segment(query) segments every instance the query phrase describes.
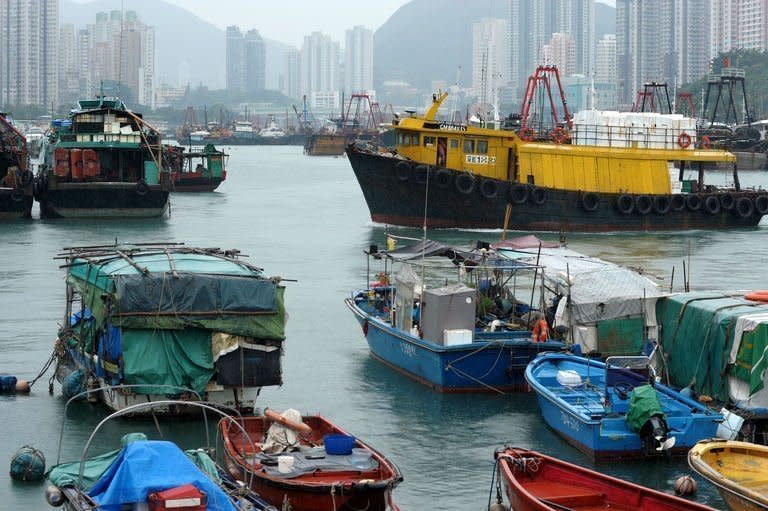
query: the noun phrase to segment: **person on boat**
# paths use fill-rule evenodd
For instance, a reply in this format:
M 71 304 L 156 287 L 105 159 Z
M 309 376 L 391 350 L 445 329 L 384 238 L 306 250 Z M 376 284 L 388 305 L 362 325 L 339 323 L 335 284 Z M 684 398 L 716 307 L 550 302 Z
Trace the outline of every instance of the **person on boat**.
M 18 168 L 14 166 L 8 168 L 6 175 L 0 181 L 0 186 L 8 188 L 17 188 L 19 183 Z
M 548 324 L 546 318 L 540 317 L 538 321 L 534 325 L 532 333 L 534 342 L 545 342 L 549 339 L 550 335 Z

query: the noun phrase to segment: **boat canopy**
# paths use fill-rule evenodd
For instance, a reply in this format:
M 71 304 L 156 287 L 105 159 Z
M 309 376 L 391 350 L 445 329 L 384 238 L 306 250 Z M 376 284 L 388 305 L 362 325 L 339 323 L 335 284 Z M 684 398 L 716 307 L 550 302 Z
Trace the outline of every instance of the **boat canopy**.
M 386 257 L 398 262 L 406 262 L 431 257 L 444 257 L 450 260 L 456 265 L 464 264 L 469 269 L 474 266 L 493 267 L 503 269 L 532 269 L 536 266 L 528 262 L 518 261 L 500 257 L 498 253 L 494 250 L 470 249 L 460 247 L 441 242 L 426 239 L 394 250 L 383 252 Z M 539 240 L 534 235 L 523 238 L 532 238 Z M 488 245 L 492 248 L 497 245 Z M 551 246 L 560 246 L 556 244 Z
M 210 252 L 182 249 L 162 251 L 148 249 L 130 254 L 117 250 L 94 257 L 77 256 L 70 260 L 68 282 L 84 297 L 84 303 L 100 324 L 109 316 L 113 326 L 141 329 L 179 329 L 191 327 L 262 339 L 284 340 L 284 310 L 282 300 L 282 290 L 277 281 L 264 277 L 262 270 L 235 259 Z
M 666 297 L 657 303 L 657 314 L 661 327 L 660 345 L 666 364 L 663 368 L 668 382 L 680 387 L 692 386 L 697 393 L 711 396 L 723 402 L 730 401 L 743 409 L 768 409 L 768 391 L 765 387 L 768 364 L 768 304 L 747 300 L 742 293 L 730 294 L 719 292 L 709 293 L 695 292 Z

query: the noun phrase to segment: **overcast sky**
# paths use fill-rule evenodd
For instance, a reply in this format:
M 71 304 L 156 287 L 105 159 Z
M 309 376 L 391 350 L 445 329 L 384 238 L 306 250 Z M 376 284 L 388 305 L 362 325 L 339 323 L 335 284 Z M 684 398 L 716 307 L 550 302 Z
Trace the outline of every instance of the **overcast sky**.
M 318 30 L 330 35 L 336 40 L 344 44 L 344 31 L 355 25 L 363 25 L 375 31 L 379 27 L 401 6 L 410 0 L 378 0 L 374 1 L 360 0 L 167 0 L 192 12 L 222 29 L 229 25 L 237 25 L 244 30 L 255 28 L 265 37 L 300 47 L 304 35 Z M 615 0 L 597 0 L 607 4 L 615 5 Z M 471 3 L 483 0 L 466 0 Z M 129 8 L 130 1 L 126 1 L 126 8 Z

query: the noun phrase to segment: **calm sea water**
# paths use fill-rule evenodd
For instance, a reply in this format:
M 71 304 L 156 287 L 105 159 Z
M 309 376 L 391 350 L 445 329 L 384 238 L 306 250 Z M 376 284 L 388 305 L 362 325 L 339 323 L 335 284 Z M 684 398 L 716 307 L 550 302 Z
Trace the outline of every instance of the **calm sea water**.
M 239 248 L 270 274 L 299 280 L 287 285 L 286 303 L 289 315 L 284 361 L 284 386 L 263 390 L 259 404 L 277 409 L 293 407 L 306 412 L 319 412 L 378 448 L 400 466 L 406 480 L 396 491 L 396 500 L 403 509 L 484 510 L 488 500 L 494 448 L 505 444 L 529 447 L 585 465 L 594 466 L 543 424 L 533 395 L 440 395 L 406 379 L 371 359 L 357 323 L 342 303 L 351 289 L 364 285 L 366 279 L 363 249 L 372 243 L 384 244 L 384 227 L 371 224 L 364 201 L 346 158 L 306 158 L 299 147 L 232 147 L 228 179 L 215 194 L 174 194 L 171 218 L 133 221 L 33 220 L 0 224 L 0 371 L 31 380 L 49 356 L 64 306 L 64 274 L 53 257 L 64 246 L 114 242 L 171 241 L 210 247 Z M 768 224 L 741 231 L 568 236 L 572 249 L 640 268 L 668 280 L 673 265 L 679 287 L 683 259 L 692 254 L 692 288 L 766 288 Z M 78 460 L 84 444 L 96 424 L 106 415 L 103 409 L 83 403 L 70 408 L 65 417 L 59 389 L 50 397 L 46 377 L 35 386 L 31 396 L 0 397 L 0 482 L 0 509 L 46 509 L 43 483 L 21 484 L 10 481 L 7 468 L 15 451 L 26 443 L 43 451 L 50 465 L 56 460 L 62 428 L 61 460 Z M 689 471 L 683 460 L 597 465 L 600 470 L 669 492 L 676 477 Z M 94 441 L 92 453 L 117 448 L 120 434 L 150 426 L 136 421 L 111 423 Z M 164 434 L 193 446 L 206 442 L 199 423 L 172 423 Z M 498 239 L 500 233 L 444 230 L 429 235 L 451 243 Z M 698 500 L 722 509 L 722 503 L 712 489 L 702 482 Z M 741 183 L 768 186 L 768 173 L 743 173 Z M 420 235 L 419 230 L 399 229 L 402 234 Z

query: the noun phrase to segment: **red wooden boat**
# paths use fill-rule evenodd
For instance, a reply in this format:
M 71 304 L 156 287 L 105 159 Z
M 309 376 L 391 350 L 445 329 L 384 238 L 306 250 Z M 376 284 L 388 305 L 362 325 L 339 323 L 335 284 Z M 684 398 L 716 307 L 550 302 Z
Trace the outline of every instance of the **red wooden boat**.
M 392 501 L 392 491 L 403 479 L 398 468 L 381 454 L 358 439 L 354 440 L 355 453 L 369 453 L 369 463 L 362 466 L 351 462 L 349 456 L 326 455 L 323 445 L 324 437 L 332 434 L 349 435 L 320 415 L 302 417 L 303 424 L 292 424 L 275 413 L 268 411 L 264 416 L 255 416 L 221 421 L 220 427 L 224 443 L 224 456 L 227 467 L 232 476 L 245 482 L 263 498 L 275 505 L 290 504 L 291 511 L 333 511 L 365 509 L 369 511 L 399 510 Z M 297 432 L 300 444 L 298 448 L 284 454 L 294 457 L 296 471 L 284 474 L 275 466 L 276 455 L 268 455 L 261 450 L 268 429 L 273 422 L 279 422 Z M 234 424 L 234 420 L 240 421 L 249 438 L 244 438 L 241 430 Z
M 498 475 L 503 484 L 512 509 L 516 511 L 594 511 L 606 509 L 625 511 L 643 510 L 648 511 L 714 511 L 709 507 L 612 477 L 533 451 L 510 447 L 497 449 L 495 456 L 498 466 Z

